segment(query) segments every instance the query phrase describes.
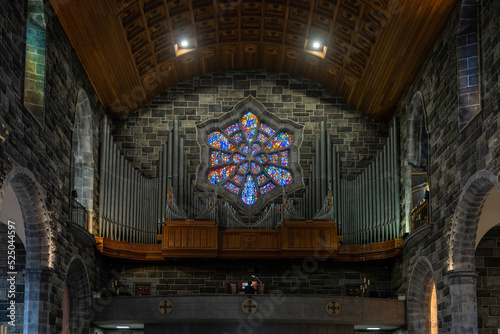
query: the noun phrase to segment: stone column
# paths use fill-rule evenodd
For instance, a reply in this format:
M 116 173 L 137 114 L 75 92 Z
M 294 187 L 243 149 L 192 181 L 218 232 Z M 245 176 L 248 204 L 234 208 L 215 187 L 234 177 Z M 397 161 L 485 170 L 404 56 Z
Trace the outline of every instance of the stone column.
M 477 280 L 477 273 L 470 271 L 452 271 L 447 273 L 446 272 L 447 282 L 450 290 L 452 323 L 451 333 L 459 334 L 462 333 L 478 333 L 477 314 L 477 300 L 476 296 Z
M 52 281 L 53 271 L 50 269 L 24 269 L 25 291 L 24 318 L 23 328 L 25 333 L 36 334 L 50 333 L 50 329 L 49 318 L 51 306 L 50 301 L 50 296 L 52 288 Z

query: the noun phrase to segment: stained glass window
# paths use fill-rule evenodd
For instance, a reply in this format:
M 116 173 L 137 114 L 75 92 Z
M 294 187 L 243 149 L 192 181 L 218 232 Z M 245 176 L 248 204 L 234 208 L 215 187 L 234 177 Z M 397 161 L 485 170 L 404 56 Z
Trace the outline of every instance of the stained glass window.
M 277 130 L 269 125 L 262 123 L 258 117 L 250 111 L 246 111 L 237 123 L 226 125 L 222 131 L 214 131 L 207 135 L 210 148 L 210 166 L 207 172 L 208 182 L 213 185 L 221 185 L 231 193 L 236 194 L 243 207 L 249 207 L 261 202 L 260 198 L 277 188 L 286 186 L 291 184 L 293 179 L 290 157 L 290 152 L 294 138 L 291 133 L 285 131 L 281 128 Z

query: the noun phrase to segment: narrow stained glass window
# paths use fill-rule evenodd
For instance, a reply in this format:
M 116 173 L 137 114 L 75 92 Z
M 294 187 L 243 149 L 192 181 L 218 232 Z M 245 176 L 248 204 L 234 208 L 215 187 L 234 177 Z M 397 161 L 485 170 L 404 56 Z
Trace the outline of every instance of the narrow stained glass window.
M 257 193 L 257 189 L 252 176 L 249 174 L 246 178 L 245 184 L 243 188 L 242 199 L 246 204 L 250 205 L 256 202 L 257 200 L 258 195 Z

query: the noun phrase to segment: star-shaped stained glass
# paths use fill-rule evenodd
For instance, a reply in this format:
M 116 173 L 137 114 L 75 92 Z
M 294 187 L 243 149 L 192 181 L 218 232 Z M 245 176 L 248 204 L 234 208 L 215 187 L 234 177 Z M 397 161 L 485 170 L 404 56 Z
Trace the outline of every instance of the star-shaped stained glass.
M 240 196 L 242 202 L 248 205 L 252 205 L 257 202 L 258 198 L 276 187 L 289 185 L 292 181 L 292 173 L 289 168 L 289 152 L 293 139 L 293 135 L 286 132 L 279 132 L 259 120 L 256 115 L 248 111 L 240 120 L 221 131 L 214 131 L 208 135 L 208 141 L 210 148 L 210 168 L 207 175 L 208 182 L 214 185 L 221 185 L 233 193 Z

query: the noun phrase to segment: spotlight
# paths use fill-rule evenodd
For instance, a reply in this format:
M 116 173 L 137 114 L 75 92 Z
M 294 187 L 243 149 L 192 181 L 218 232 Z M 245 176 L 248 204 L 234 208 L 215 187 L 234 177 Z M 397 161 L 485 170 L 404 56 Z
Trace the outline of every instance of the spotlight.
M 314 42 L 313 45 L 314 50 L 315 49 L 319 49 L 321 45 L 319 42 Z
M 182 42 L 181 40 L 181 46 L 183 47 L 187 47 L 189 44 L 187 40 L 183 40 Z
M 382 328 L 376 327 L 368 327 L 367 330 L 372 330 L 377 331 L 381 329 Z
M 130 329 L 130 327 L 125 325 L 116 325 L 115 328 L 118 329 Z

